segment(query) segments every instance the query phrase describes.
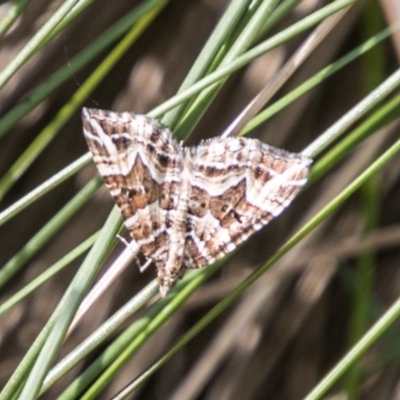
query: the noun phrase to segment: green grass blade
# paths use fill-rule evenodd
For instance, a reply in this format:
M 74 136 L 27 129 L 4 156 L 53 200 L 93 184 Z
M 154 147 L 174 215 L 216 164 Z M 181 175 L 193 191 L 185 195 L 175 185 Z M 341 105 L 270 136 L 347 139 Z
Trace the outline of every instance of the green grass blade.
M 377 263 L 377 255 L 374 250 L 362 252 L 357 261 L 357 284 L 352 287 L 352 313 L 348 336 L 348 346 L 352 347 L 362 336 L 369 325 L 370 317 L 370 309 L 373 298 L 373 289 Z M 372 233 L 379 228 L 380 212 L 382 206 L 380 197 L 382 192 L 379 175 L 370 178 L 360 190 L 360 202 L 362 212 L 363 234 L 365 236 Z M 386 61 L 383 47 L 381 46 L 368 53 L 364 59 L 364 70 L 363 74 L 365 91 L 367 93 L 384 79 L 385 75 L 384 68 Z M 363 371 L 363 363 L 355 362 L 346 375 L 345 382 L 348 400 L 357 400 L 361 394 L 361 386 Z M 381 18 L 376 18 L 379 13 L 379 6 L 372 1 L 366 7 L 363 20 L 364 36 L 368 38 L 381 29 L 384 24 Z
M 58 25 L 78 2 L 80 0 L 65 0 L 59 8 L 47 21 L 35 35 L 30 40 L 0 74 L 0 89 L 3 88 L 12 77 L 40 48 L 45 40 Z
M 92 282 L 101 264 L 98 260 L 104 259 L 109 253 L 111 249 L 111 243 L 115 240 L 115 236 L 119 231 L 115 228 L 120 220 L 120 215 L 118 210 L 114 209 L 103 228 L 97 240 L 77 273 L 50 319 L 39 336 L 40 339 L 46 332 L 45 341 L 40 343 L 40 352 L 31 370 L 19 399 L 31 399 L 36 398 L 41 388 L 44 379 L 53 361 L 57 354 L 66 332 L 79 305 Z M 11 377 L 9 391 L 15 390 L 23 383 Z M 26 360 L 24 359 L 18 370 L 26 369 Z
M 373 36 L 364 42 L 346 55 L 329 65 L 297 87 L 288 94 L 284 96 L 267 108 L 261 112 L 251 120 L 247 124 L 240 133 L 241 136 L 245 135 L 263 123 L 310 90 L 326 80 L 330 76 L 341 69 L 348 64 L 372 49 L 393 33 L 392 29 L 388 28 Z
M 51 219 L 44 227 L 37 232 L 19 252 L 12 257 L 0 271 L 0 287 L 4 286 L 25 264 L 29 260 L 63 227 L 76 213 L 80 209 L 86 204 L 88 200 L 99 188 L 103 184 L 102 180 L 99 178 L 90 182 Z
M 77 72 L 114 41 L 120 37 L 144 16 L 154 8 L 162 6 L 166 4 L 166 0 L 149 0 L 136 8 L 111 27 L 99 37 L 87 48 L 77 55 L 65 66 L 55 73 L 49 78 L 24 100 L 3 116 L 0 120 L 0 137 L 13 127 L 17 122 L 36 106 L 45 99 L 63 83 Z
M 18 292 L 9 298 L 4 303 L 0 304 L 0 316 L 6 312 L 16 304 L 22 300 L 39 287 L 67 266 L 73 261 L 85 252 L 91 247 L 98 236 L 98 234 L 95 234 L 90 237 L 81 243 L 74 249 L 49 268 L 44 272 L 34 279 L 31 282 Z
M 22 13 L 29 1 L 30 0 L 18 0 L 13 3 L 8 11 L 7 15 L 0 21 L 0 40 L 8 30 Z
M 104 343 L 117 328 L 144 305 L 158 290 L 158 283 L 154 280 L 136 295 L 117 312 L 111 317 L 53 368 L 49 373 L 45 379 L 41 393 L 47 391 L 53 384 L 78 363 L 95 350 L 100 344 Z M 87 370 L 76 379 L 64 393 L 66 398 L 80 394 L 84 389 L 104 368 L 107 365 L 121 353 L 122 349 L 126 348 L 132 341 L 131 337 L 139 335 L 149 322 L 149 313 L 146 313 L 146 318 L 142 318 L 134 323 L 128 331 L 122 334 L 120 338 L 116 339 L 99 359 L 99 363 L 95 362 L 86 369 Z M 158 313 L 161 308 L 157 302 L 154 306 L 156 310 L 152 313 Z
M 237 27 L 240 31 L 240 33 L 221 61 L 220 67 L 228 64 L 245 52 L 256 39 L 265 23 L 271 15 L 279 0 L 268 0 L 261 3 L 248 21 L 244 27 Z M 192 103 L 189 108 L 176 126 L 174 132 L 177 138 L 181 138 L 187 135 L 193 128 L 206 110 L 225 82 L 228 77 L 209 87 L 197 96 Z
M 383 99 L 395 90 L 400 84 L 400 69 L 398 69 L 380 85 L 354 107 L 347 113 L 330 127 L 325 133 L 321 135 L 301 153 L 312 158 L 320 153 L 342 134 L 349 127 L 379 103 Z
M 357 0 L 338 0 L 333 3 L 328 5 L 281 32 L 277 34 L 273 37 L 261 43 L 240 56 L 234 61 L 210 74 L 179 94 L 173 97 L 159 106 L 152 110 L 149 114 L 153 117 L 157 118 L 198 93 L 209 86 L 231 74 L 268 51 L 282 44 L 306 30 L 314 26 L 329 16 L 354 3 Z
M 389 309 L 357 343 L 346 355 L 316 386 L 307 396 L 305 400 L 315 400 L 320 399 L 345 372 L 352 366 L 354 362 L 358 360 L 395 321 L 400 315 L 400 299 L 398 299 Z M 357 179 L 340 195 L 332 203 L 337 202 L 339 204 L 361 186 L 377 172 L 389 161 L 400 152 L 400 141 L 398 141 L 380 157 Z M 327 206 L 323 211 L 328 208 Z
M 78 172 L 92 160 L 91 154 L 87 153 L 53 176 L 7 208 L 0 213 L 0 226 L 4 224 L 30 205 L 41 198 L 70 177 Z
M 398 95 L 386 103 L 371 114 L 363 123 L 344 138 L 325 155 L 315 163 L 311 172 L 309 180 L 311 182 L 317 180 L 325 174 L 332 166 L 337 164 L 348 152 L 369 135 L 374 132 L 388 122 L 399 116 L 400 99 L 400 95 Z M 343 123 L 346 124 L 346 119 L 342 119 Z M 379 103 L 379 98 L 374 99 Z M 337 128 L 341 131 L 341 126 Z
M 185 79 L 181 85 L 177 93 L 179 94 L 203 77 L 223 45 L 231 33 L 234 27 L 247 8 L 252 1 L 234 0 L 231 1 L 217 26 L 214 30 Z M 163 119 L 162 122 L 173 129 L 184 108 L 183 103 L 166 114 Z
M 223 261 L 222 260 L 207 268 L 189 272 L 169 293 L 167 297 L 157 302 L 139 319 L 132 324 L 118 339 L 114 341 L 102 355 L 90 366 L 60 395 L 59 400 L 66 399 L 79 395 L 81 400 L 85 399 L 96 398 L 104 388 L 115 376 L 118 372 L 132 356 L 139 350 L 152 334 L 156 332 L 178 309 L 184 305 L 188 297 L 209 277 L 218 270 Z M 94 379 L 95 381 L 86 393 L 81 395 L 82 392 Z

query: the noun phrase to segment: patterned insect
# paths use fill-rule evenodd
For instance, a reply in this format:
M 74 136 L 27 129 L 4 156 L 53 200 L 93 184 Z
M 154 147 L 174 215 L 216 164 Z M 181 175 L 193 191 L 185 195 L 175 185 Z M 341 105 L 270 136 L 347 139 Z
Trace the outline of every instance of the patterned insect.
M 157 268 L 161 296 L 165 296 L 169 290 L 184 273 L 186 269 L 197 268 L 209 265 L 233 250 L 242 242 L 282 212 L 290 203 L 306 181 L 311 160 L 299 154 L 291 153 L 265 144 L 256 139 L 238 137 L 216 138 L 204 141 L 193 147 L 182 147 L 172 136 L 170 130 L 150 117 L 127 112 L 116 112 L 84 108 L 82 113 L 85 136 L 97 167 L 113 197 L 120 209 L 126 226 L 133 240 L 143 254 L 154 262 Z

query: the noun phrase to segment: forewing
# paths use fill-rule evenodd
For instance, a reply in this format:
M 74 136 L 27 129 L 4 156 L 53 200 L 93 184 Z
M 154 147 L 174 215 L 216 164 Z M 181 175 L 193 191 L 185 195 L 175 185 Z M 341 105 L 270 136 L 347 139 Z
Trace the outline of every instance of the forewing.
M 85 136 L 97 167 L 114 199 L 121 210 L 125 224 L 131 235 L 145 256 L 149 257 L 159 264 L 163 264 L 167 256 L 168 242 L 168 235 L 165 227 L 169 211 L 168 202 L 171 197 L 169 193 L 174 186 L 179 185 L 179 178 L 174 171 L 179 170 L 176 165 L 181 163 L 182 155 L 181 148 L 173 138 L 169 130 L 150 117 L 126 112 L 117 113 L 109 111 L 94 109 L 83 109 L 83 123 Z
M 188 222 L 185 249 L 185 266 L 191 269 L 210 264 L 236 248 L 242 242 L 278 215 L 289 205 L 306 181 L 311 160 L 300 155 L 269 146 L 255 139 L 243 138 L 216 138 L 189 149 L 186 156 L 191 158 L 191 193 L 188 211 Z

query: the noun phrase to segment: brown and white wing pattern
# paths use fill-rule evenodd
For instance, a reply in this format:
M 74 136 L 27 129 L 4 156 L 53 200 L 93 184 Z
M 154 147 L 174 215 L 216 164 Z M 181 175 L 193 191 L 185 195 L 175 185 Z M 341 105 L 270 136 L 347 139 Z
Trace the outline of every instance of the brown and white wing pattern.
M 174 220 L 176 200 L 179 196 L 180 176 L 182 165 L 182 151 L 180 145 L 173 139 L 169 130 L 150 117 L 126 112 L 117 113 L 103 110 L 85 108 L 82 113 L 85 136 L 97 167 L 113 197 L 120 209 L 126 226 L 142 253 L 153 260 L 159 269 L 165 265 L 168 257 L 169 228 Z
M 255 139 L 243 138 L 216 138 L 204 142 L 186 152 L 186 157 L 190 157 L 191 171 L 191 192 L 189 198 L 184 263 L 187 268 L 195 268 L 210 264 L 233 250 L 254 232 L 260 229 L 284 210 L 290 203 L 306 181 L 311 160 L 300 155 L 269 146 Z
M 255 139 L 237 138 L 217 138 L 203 142 L 199 146 L 182 148 L 173 138 L 170 131 L 156 121 L 146 116 L 125 112 L 119 113 L 94 109 L 83 109 L 84 132 L 95 162 L 123 216 L 125 224 L 140 251 L 156 263 L 161 294 L 163 297 L 188 268 L 196 268 L 210 264 L 233 250 L 254 232 L 258 230 L 279 214 L 287 207 L 306 181 L 311 160 L 299 154 L 290 153 L 267 145 Z

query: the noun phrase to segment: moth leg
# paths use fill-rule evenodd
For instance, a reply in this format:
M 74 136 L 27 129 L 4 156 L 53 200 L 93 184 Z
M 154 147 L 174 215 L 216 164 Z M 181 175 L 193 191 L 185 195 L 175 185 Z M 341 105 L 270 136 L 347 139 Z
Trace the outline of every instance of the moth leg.
M 141 272 L 143 272 L 151 265 L 152 261 L 151 259 L 147 259 L 147 261 L 141 266 L 139 266 L 140 273 Z

